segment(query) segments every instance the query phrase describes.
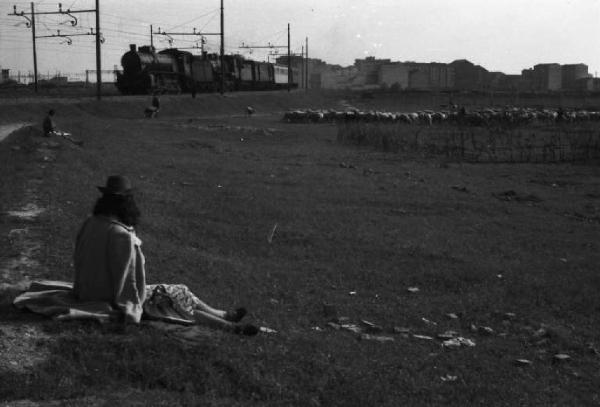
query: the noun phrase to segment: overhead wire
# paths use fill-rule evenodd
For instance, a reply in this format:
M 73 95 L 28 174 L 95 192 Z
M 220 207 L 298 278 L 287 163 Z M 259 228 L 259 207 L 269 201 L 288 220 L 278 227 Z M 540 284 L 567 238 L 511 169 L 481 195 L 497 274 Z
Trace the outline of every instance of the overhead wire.
M 104 59 L 107 55 L 111 59 L 116 58 L 126 50 L 126 46 L 119 45 L 127 42 L 132 37 L 139 39 L 148 38 L 149 34 L 147 31 L 150 25 L 158 25 L 146 19 L 132 17 L 123 18 L 123 16 L 107 13 L 102 13 L 103 23 L 101 30 L 106 41 L 101 48 Z M 93 55 L 95 51 L 95 41 L 87 41 L 80 37 L 70 45 L 66 46 L 50 39 L 44 42 L 44 46 L 39 49 L 41 56 L 48 52 L 60 55 Z M 215 20 L 219 14 L 218 9 L 214 9 L 181 23 L 173 26 L 169 29 L 177 29 L 200 20 L 205 17 L 210 17 L 200 25 L 200 33 Z M 70 27 L 74 31 L 60 31 L 67 36 L 69 32 L 83 33 L 91 28 L 96 29 L 90 22 L 91 15 L 78 15 L 80 23 L 75 27 Z M 13 43 L 30 45 L 27 30 L 23 30 L 21 34 L 4 35 L 0 38 L 8 39 Z M 288 29 L 283 29 L 272 33 L 262 35 L 258 38 L 262 42 L 269 41 L 277 45 Z M 241 39 L 235 34 L 229 34 L 226 41 L 225 52 L 239 54 L 240 50 L 237 46 L 228 44 L 241 43 Z M 44 19 L 39 19 L 40 25 L 52 33 L 52 25 L 62 25 L 57 19 L 46 15 Z M 205 49 L 213 50 L 218 52 L 219 46 L 219 40 L 210 36 L 206 36 Z M 198 37 L 193 39 L 176 37 L 173 46 L 186 46 L 199 42 Z M 265 52 L 260 52 L 255 50 L 252 56 L 266 58 Z M 21 51 L 20 47 L 14 47 L 8 48 L 3 46 L 2 50 Z M 164 43 L 164 38 L 156 37 L 157 43 Z M 70 9 L 78 0 L 74 0 L 71 4 Z M 45 2 L 37 2 L 37 6 Z

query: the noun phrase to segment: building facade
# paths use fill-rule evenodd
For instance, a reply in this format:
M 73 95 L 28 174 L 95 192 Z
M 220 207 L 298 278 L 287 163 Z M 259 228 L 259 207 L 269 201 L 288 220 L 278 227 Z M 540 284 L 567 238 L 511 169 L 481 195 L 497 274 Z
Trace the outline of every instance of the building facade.
M 385 87 L 391 88 L 399 90 L 406 89 L 409 87 L 410 67 L 406 64 L 395 62 L 397 63 L 382 64 L 379 69 L 379 73 L 378 83 Z
M 562 87 L 562 74 L 561 65 L 556 63 L 547 63 L 543 64 L 538 64 L 533 67 L 533 90 L 538 91 L 559 91 Z
M 462 90 L 483 90 L 486 86 L 486 78 L 488 71 L 484 68 L 478 65 L 476 65 L 467 60 L 464 59 L 460 60 L 456 60 L 449 64 L 454 70 L 454 88 Z
M 588 66 L 584 64 L 568 64 L 566 65 L 562 65 L 562 70 L 561 74 L 562 78 L 561 88 L 568 90 L 573 90 L 577 88 L 577 79 L 587 78 L 591 76 L 588 72 Z

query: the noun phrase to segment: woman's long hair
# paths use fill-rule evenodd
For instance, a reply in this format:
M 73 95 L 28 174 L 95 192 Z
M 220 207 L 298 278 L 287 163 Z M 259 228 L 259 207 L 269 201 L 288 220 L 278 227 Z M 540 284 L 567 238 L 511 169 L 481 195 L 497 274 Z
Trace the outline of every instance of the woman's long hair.
M 121 222 L 128 226 L 137 226 L 141 213 L 132 195 L 125 195 L 105 194 L 97 200 L 94 207 L 93 212 L 94 215 L 114 216 Z

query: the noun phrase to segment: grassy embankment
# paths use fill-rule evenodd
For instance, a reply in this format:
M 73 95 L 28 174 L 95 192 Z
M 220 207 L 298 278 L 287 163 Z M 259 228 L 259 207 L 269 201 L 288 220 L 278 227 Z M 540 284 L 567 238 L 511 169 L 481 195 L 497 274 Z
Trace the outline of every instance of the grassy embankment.
M 461 165 L 444 164 L 407 153 L 392 154 L 337 144 L 335 125 L 285 125 L 277 112 L 289 107 L 326 107 L 335 101 L 311 102 L 308 98 L 266 95 L 223 98 L 210 94 L 199 98 L 166 97 L 158 120 L 140 118 L 145 98 L 57 105 L 57 123 L 85 142 L 82 149 L 63 143 L 48 153 L 37 151 L 41 140 L 34 131 L 23 130 L 0 145 L 0 211 L 15 210 L 32 200 L 47 210 L 33 223 L 0 216 L 0 233 L 6 237 L 12 229 L 24 228 L 43 245 L 32 253 L 39 265 L 25 269 L 30 278 L 70 279 L 73 238 L 108 174 L 123 173 L 133 178 L 144 217 L 139 229 L 148 263 L 149 282 L 183 282 L 209 303 L 222 307 L 244 303 L 251 311 L 249 319 L 279 332 L 247 339 L 212 331 L 190 344 L 145 325 L 122 334 L 116 327 L 77 323 L 55 323 L 2 307 L 0 400 L 74 400 L 80 404 L 108 401 L 119 405 L 135 400 L 144 405 L 427 405 L 587 405 L 599 403 L 598 334 L 600 330 L 599 221 L 599 177 L 598 166 L 530 164 Z M 355 334 L 326 325 L 335 314 L 357 324 L 361 318 L 379 324 L 393 341 L 358 340 Z M 1 122 L 40 120 L 47 105 L 6 106 L 0 114 Z M 418 339 L 411 334 L 434 336 L 450 329 L 475 342 L 475 347 L 442 348 L 439 340 Z M 13 241 L 1 240 L 2 261 L 16 255 Z M 255 118 L 242 117 L 247 103 L 258 108 Z M 556 353 L 570 354 L 571 361 L 553 362 Z M 532 365 L 516 366 L 515 359 L 530 359 Z M 266 238 L 277 224 L 271 244 Z M 19 277 L 13 272 L 3 281 Z

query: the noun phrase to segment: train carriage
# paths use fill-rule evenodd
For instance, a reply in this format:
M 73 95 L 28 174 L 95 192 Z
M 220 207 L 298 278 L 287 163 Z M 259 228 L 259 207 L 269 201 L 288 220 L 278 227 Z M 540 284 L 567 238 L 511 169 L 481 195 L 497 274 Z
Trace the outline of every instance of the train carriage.
M 223 68 L 224 77 L 222 82 L 221 59 L 217 54 L 210 54 L 204 53 L 199 56 L 176 49 L 168 49 L 157 52 L 151 47 L 146 46 L 137 48 L 132 44 L 129 51 L 124 54 L 121 60 L 123 71 L 117 73 L 117 87 L 124 94 L 138 94 L 151 93 L 157 91 L 170 93 L 189 92 L 209 92 L 219 90 L 223 81 L 226 91 L 239 90 L 261 90 L 280 89 L 287 87 L 288 81 L 287 67 L 266 62 L 259 62 L 245 59 L 239 55 L 225 55 Z

